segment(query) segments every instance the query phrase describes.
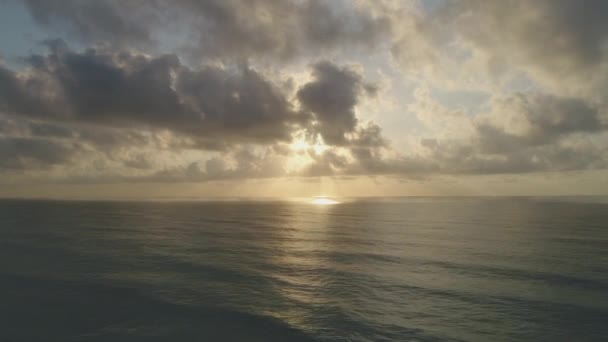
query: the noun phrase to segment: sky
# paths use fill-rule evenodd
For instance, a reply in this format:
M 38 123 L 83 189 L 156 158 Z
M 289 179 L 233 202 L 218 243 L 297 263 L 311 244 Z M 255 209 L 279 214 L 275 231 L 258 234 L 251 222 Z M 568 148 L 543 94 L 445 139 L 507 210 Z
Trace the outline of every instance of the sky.
M 0 197 L 115 198 L 198 197 L 243 197 L 508 195 L 608 195 L 608 2 L 601 0 L 228 0 L 0 0 Z

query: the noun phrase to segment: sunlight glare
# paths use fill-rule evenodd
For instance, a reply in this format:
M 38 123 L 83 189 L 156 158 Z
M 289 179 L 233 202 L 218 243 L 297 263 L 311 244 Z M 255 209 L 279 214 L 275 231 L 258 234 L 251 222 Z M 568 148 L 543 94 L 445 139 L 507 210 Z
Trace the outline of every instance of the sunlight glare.
M 319 155 L 323 154 L 327 150 L 329 149 L 329 146 L 325 145 L 321 137 L 319 135 L 311 142 L 302 137 L 297 137 L 294 141 L 290 146 L 291 150 L 296 152 L 300 152 L 307 151 L 311 150 L 314 154 Z
M 311 203 L 317 205 L 329 205 L 338 204 L 339 202 L 329 198 L 321 197 L 317 197 L 312 200 Z
M 310 146 L 305 140 L 297 140 L 291 145 L 291 149 L 294 151 L 302 151 L 306 150 L 311 147 Z

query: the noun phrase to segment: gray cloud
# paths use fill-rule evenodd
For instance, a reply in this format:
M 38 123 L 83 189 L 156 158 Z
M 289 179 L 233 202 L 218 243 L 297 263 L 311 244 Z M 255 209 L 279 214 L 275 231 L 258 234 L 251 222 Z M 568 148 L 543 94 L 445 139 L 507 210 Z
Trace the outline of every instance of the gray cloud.
M 155 166 L 154 165 L 151 161 L 149 156 L 147 156 L 144 154 L 139 153 L 129 158 L 122 161 L 124 166 L 131 168 L 138 169 L 147 170 L 151 169 Z
M 494 99 L 488 112 L 475 117 L 463 116 L 460 120 L 468 120 L 469 124 L 462 127 L 472 127 L 470 134 L 463 136 L 422 139 L 419 146 L 411 146 L 411 151 L 405 150 L 398 154 L 387 144 L 373 144 L 351 145 L 348 149 L 349 161 L 335 162 L 334 152 L 315 158 L 315 164 L 309 168 L 309 173 L 316 175 L 392 175 L 406 177 L 417 177 L 443 174 L 454 175 L 510 174 L 537 172 L 600 169 L 608 167 L 608 143 L 607 126 L 601 119 L 601 108 L 583 100 L 536 93 L 519 94 Z M 369 129 L 375 137 L 382 137 L 379 127 L 372 124 Z M 419 109 L 438 110 L 437 106 L 431 105 Z
M 477 135 L 485 149 L 491 152 L 531 146 L 550 144 L 567 135 L 578 133 L 592 133 L 601 131 L 608 127 L 601 121 L 600 108 L 581 99 L 559 97 L 550 95 L 530 93 L 526 94 L 520 93 L 508 97 L 497 99 L 493 105 L 493 110 L 490 114 L 480 118 L 475 124 Z
M 346 2 L 317 0 L 291 1 L 258 0 L 248 2 L 234 1 L 206 0 L 208 1 L 180 1 L 180 6 L 196 16 L 192 23 L 199 34 L 196 48 L 200 55 L 208 55 L 226 58 L 232 56 L 246 57 L 269 56 L 285 59 L 332 50 L 337 47 L 354 46 L 372 46 L 387 28 L 387 23 L 384 18 L 376 18 L 363 9 Z
M 166 129 L 188 135 L 200 142 L 202 147 L 215 148 L 241 142 L 265 143 L 289 140 L 293 126 L 307 119 L 292 110 L 290 103 L 272 82 L 256 71 L 246 66 L 232 69 L 207 66 L 199 70 L 193 70 L 181 64 L 175 55 L 167 55 L 154 58 L 132 53 L 113 53 L 96 49 L 89 49 L 81 53 L 70 50 L 61 42 L 52 43 L 51 54 L 44 56 L 30 56 L 31 69 L 21 72 L 15 72 L 0 66 L 0 110 L 39 119 L 96 124 L 121 127 L 136 126 L 140 128 Z
M 605 1 L 525 0 L 490 1 L 472 0 L 443 1 L 431 10 L 413 9 L 390 1 L 254 0 L 207 0 L 51 1 L 24 0 L 34 19 L 44 27 L 56 28 L 79 38 L 89 49 L 75 52 L 61 40 L 47 42 L 49 53 L 25 57 L 26 68 L 16 70 L 0 63 L 0 111 L 11 119 L 0 118 L 0 169 L 23 170 L 65 166 L 69 176 L 78 151 L 87 151 L 77 167 L 97 172 L 72 179 L 116 181 L 202 181 L 289 176 L 362 175 L 391 175 L 411 177 L 442 174 L 469 175 L 596 169 L 608 167 L 607 107 L 605 97 L 608 77 L 608 6 Z M 430 93 L 409 109 L 430 111 L 416 115 L 434 134 L 414 144 L 392 148 L 378 124 L 362 124 L 356 113 L 362 100 L 377 93 L 356 68 L 323 61 L 312 65 L 312 79 L 299 88 L 286 90 L 254 65 L 278 63 L 274 71 L 289 71 L 285 63 L 297 57 L 326 58 L 328 52 L 350 53 L 352 48 L 386 47 L 403 66 L 412 75 L 428 68 L 451 75 L 460 75 L 454 66 L 479 67 L 473 71 L 500 78 L 502 73 L 523 72 L 534 91 L 494 95 L 486 110 L 476 115 L 428 102 Z M 311 147 L 302 154 L 313 162 L 302 170 L 289 173 L 284 166 L 294 152 L 287 146 L 293 134 L 303 132 L 310 143 L 320 135 L 328 146 L 322 153 Z M 179 50 L 159 44 L 178 44 L 194 55 L 196 63 L 184 64 L 176 54 L 154 55 L 137 51 Z M 174 159 L 158 156 L 163 153 L 175 155 Z M 211 155 L 200 150 L 222 151 Z
M 120 1 L 110 0 L 87 2 L 72 0 L 64 1 L 24 0 L 34 19 L 41 25 L 66 31 L 89 44 L 105 43 L 122 46 L 147 46 L 160 38 L 160 27 L 177 38 L 189 42 L 189 46 L 177 46 L 196 51 L 198 57 L 237 58 L 262 57 L 291 58 L 346 46 L 372 46 L 389 29 L 386 18 L 376 16 L 365 10 L 365 6 L 353 6 L 351 2 L 318 0 L 292 1 L 259 0 L 249 1 L 227 0 L 160 0 L 147 1 L 135 0 Z
M 487 113 L 481 114 L 475 118 L 469 118 L 473 131 L 469 137 L 451 139 L 447 137 L 423 140 L 421 144 L 428 153 L 423 157 L 437 163 L 440 172 L 450 174 L 518 173 L 548 171 L 603 168 L 608 166 L 607 160 L 605 132 L 608 127 L 602 120 L 601 107 L 579 99 L 534 93 L 520 94 L 494 99 Z
M 42 137 L 65 138 L 74 138 L 74 132 L 67 127 L 59 125 L 41 122 L 33 122 L 29 124 L 30 136 Z
M 360 125 L 356 130 L 355 134 L 353 134 L 349 140 L 349 145 L 355 147 L 361 147 L 376 148 L 387 147 L 389 146 L 389 142 L 384 136 L 382 132 L 382 128 L 378 125 L 372 122 L 369 122 L 365 125 Z
M 561 144 L 538 146 L 510 150 L 499 153 L 483 153 L 483 148 L 473 142 L 451 141 L 435 142 L 430 150 L 430 154 L 426 157 L 437 162 L 439 173 L 456 175 L 463 174 L 512 174 L 536 172 L 581 170 L 590 169 L 602 169 L 608 167 L 608 155 L 603 148 L 582 143 L 576 144 Z
M 296 94 L 303 108 L 314 113 L 315 117 L 318 122 L 318 130 L 326 143 L 332 145 L 344 145 L 348 143 L 347 134 L 355 132 L 358 122 L 355 111 L 355 107 L 359 102 L 361 96 L 375 93 L 375 88 L 364 83 L 361 75 L 351 68 L 342 68 L 328 61 L 323 61 L 313 65 L 313 81 L 304 85 Z
M 159 24 L 160 20 L 156 11 L 160 10 L 159 2 L 154 0 L 150 1 L 133 0 L 125 1 L 115 0 L 93 1 L 63 0 L 23 0 L 34 19 L 41 25 L 65 31 L 69 34 L 77 37 L 88 43 L 109 43 L 122 46 L 148 44 L 152 43 L 151 27 Z
M 23 170 L 42 168 L 47 168 L 51 166 L 58 165 L 66 162 L 72 157 L 75 152 L 74 148 L 63 143 L 52 140 L 43 139 L 4 137 L 0 136 L 0 169 Z
M 410 72 L 415 73 L 421 70 L 430 69 L 446 78 L 463 78 L 460 68 L 465 67 L 467 62 L 473 62 L 475 75 L 466 75 L 466 77 L 478 77 L 483 75 L 492 79 L 501 79 L 505 74 L 512 75 L 514 71 L 520 71 L 549 91 L 568 96 L 584 96 L 598 100 L 604 98 L 608 72 L 608 23 L 604 19 L 608 14 L 608 4 L 601 0 L 541 0 L 535 1 L 517 0 L 495 1 L 471 0 L 440 1 L 431 11 L 409 11 L 409 20 L 403 20 L 403 15 L 394 13 L 392 23 L 395 39 L 392 52 L 397 60 Z M 463 83 L 462 79 L 450 80 Z
M 495 53 L 511 51 L 504 58 L 515 56 L 520 58 L 517 62 L 530 62 L 554 71 L 571 68 L 592 70 L 605 60 L 606 52 L 603 47 L 608 38 L 608 23 L 604 19 L 608 13 L 608 3 L 601 0 L 574 1 L 570 0 L 543 0 L 531 2 L 523 0 L 497 1 L 492 2 L 477 0 L 448 1 L 444 12 L 458 28 L 460 33 L 486 49 Z
M 248 148 L 240 148 L 220 156 L 215 156 L 205 160 L 194 161 L 183 165 L 174 166 L 148 174 L 141 176 L 132 176 L 128 175 L 116 176 L 115 178 L 124 181 L 155 182 L 201 182 L 269 178 L 287 176 L 284 166 L 284 158 L 267 149 L 255 150 Z M 89 182 L 96 180 L 94 179 L 84 179 Z

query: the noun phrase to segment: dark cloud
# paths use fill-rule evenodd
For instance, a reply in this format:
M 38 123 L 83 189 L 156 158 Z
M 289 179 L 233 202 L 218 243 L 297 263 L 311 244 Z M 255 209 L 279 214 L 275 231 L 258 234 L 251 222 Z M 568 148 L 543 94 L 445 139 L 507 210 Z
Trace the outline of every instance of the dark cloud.
M 4 67 L 0 68 L 0 107 L 7 112 L 39 119 L 86 123 L 118 127 L 132 127 L 169 130 L 187 135 L 200 142 L 201 147 L 216 148 L 236 143 L 267 143 L 290 140 L 293 126 L 306 118 L 293 111 L 290 103 L 274 84 L 258 72 L 246 66 L 231 69 L 208 66 L 198 70 L 193 70 L 181 64 L 175 55 L 166 55 L 155 58 L 133 53 L 114 53 L 97 49 L 89 49 L 83 52 L 75 52 L 60 44 L 54 44 L 49 55 L 29 57 L 31 69 L 20 72 L 12 71 Z
M 512 96 L 496 100 L 493 107 L 493 112 L 487 117 L 478 121 L 475 126 L 477 135 L 484 150 L 488 152 L 499 152 L 522 148 L 529 146 L 543 145 L 553 143 L 565 136 L 577 133 L 595 133 L 608 128 L 602 121 L 599 108 L 581 99 L 573 98 L 566 98 L 543 94 L 526 94 L 520 93 Z
M 23 0 L 34 19 L 40 24 L 46 27 L 50 27 L 65 31 L 70 35 L 75 36 L 88 43 L 110 43 L 114 45 L 125 46 L 147 44 L 152 43 L 151 27 L 159 24 L 160 20 L 157 13 L 160 9 L 158 0 L 130 0 L 126 1 L 114 0 L 92 1 L 66 0 Z
M 348 150 L 352 160 L 337 168 L 323 158 L 317 158 L 319 163 L 310 169 L 322 170 L 329 174 L 356 175 L 373 175 L 380 174 L 413 177 L 442 174 L 461 175 L 499 174 L 600 169 L 608 167 L 608 156 L 606 126 L 601 117 L 602 108 L 581 99 L 534 93 L 520 94 L 494 99 L 488 113 L 480 115 L 476 118 L 466 117 L 460 119 L 469 120 L 473 130 L 470 136 L 451 139 L 447 137 L 420 140 L 421 150 L 412 145 L 413 151 L 394 152 L 390 147 L 383 143 L 351 145 Z M 371 136 L 382 142 L 380 128 L 370 123 L 367 134 L 360 134 L 361 137 Z M 422 108 L 434 110 L 436 106 Z
M 19 123 L 12 119 L 4 116 L 5 115 L 0 115 L 0 136 L 9 136 L 18 135 L 23 129 Z
M 125 166 L 130 168 L 146 170 L 152 169 L 154 166 L 153 162 L 152 162 L 150 157 L 144 154 L 139 153 L 126 159 L 122 161 L 124 165 Z
M 27 138 L 4 137 L 0 136 L 0 169 L 25 170 L 43 168 L 61 164 L 67 162 L 75 152 L 74 148 L 63 143 L 52 140 L 43 139 Z
M 7 68 L 6 66 L 0 65 L 0 111 L 21 113 L 29 115 L 35 115 L 38 113 L 46 113 L 53 116 L 61 116 L 66 104 L 64 102 L 60 90 L 55 81 L 45 73 L 28 73 L 25 75 L 21 75 Z
M 105 0 L 92 2 L 72 0 L 64 1 L 24 0 L 34 19 L 43 26 L 67 31 L 88 44 L 106 43 L 121 46 L 146 46 L 159 39 L 163 27 L 163 34 L 171 34 L 179 39 L 187 37 L 187 48 L 196 51 L 198 57 L 238 58 L 261 57 L 291 58 L 346 46 L 372 46 L 388 29 L 387 19 L 373 15 L 362 6 L 353 6 L 351 2 L 319 0 L 292 1 L 260 0 L 247 1 L 229 0 L 154 0 L 150 1 L 134 0 Z
M 68 175 L 79 150 L 78 168 L 91 173 L 74 179 L 117 181 L 204 181 L 291 176 L 397 175 L 411 177 L 442 174 L 468 175 L 597 169 L 608 167 L 608 146 L 605 90 L 608 85 L 608 4 L 601 0 L 517 0 L 495 1 L 469 0 L 439 1 L 436 6 L 424 6 L 408 12 L 408 6 L 389 1 L 269 0 L 163 0 L 91 1 L 22 0 L 38 24 L 78 37 L 87 50 L 74 51 L 63 40 L 47 41 L 49 53 L 24 57 L 25 69 L 12 69 L 0 63 L 0 169 L 16 171 L 45 169 L 64 165 Z M 455 65 L 464 65 L 463 72 L 489 72 L 499 80 L 502 73 L 524 74 L 525 88 L 536 89 L 493 98 L 482 113 L 475 115 L 427 101 L 409 106 L 410 110 L 427 110 L 417 116 L 434 135 L 408 147 L 392 148 L 378 124 L 361 122 L 356 111 L 363 100 L 376 93 L 375 87 L 365 82 L 356 66 L 344 66 L 325 60 L 312 65 L 311 80 L 298 88 L 294 79 L 289 90 L 258 66 L 273 65 L 272 71 L 289 71 L 285 63 L 295 58 L 328 58 L 351 53 L 362 46 L 366 51 L 380 47 L 389 48 L 394 58 L 405 65 L 406 76 L 432 69 L 431 75 L 461 75 Z M 297 153 L 312 162 L 299 171 L 286 170 L 287 161 Z M 167 50 L 192 53 L 194 63 L 184 63 L 176 54 L 152 55 L 150 51 Z M 288 147 L 293 135 L 302 136 L 310 146 L 298 153 Z M 328 146 L 315 150 L 319 136 Z M 421 100 L 432 101 L 430 92 Z M 438 77 L 428 83 L 447 81 Z
M 41 137 L 66 138 L 73 138 L 75 135 L 73 131 L 69 128 L 61 125 L 47 123 L 41 122 L 33 122 L 29 124 L 30 136 Z
M 208 0 L 204 1 L 177 1 L 179 7 L 186 10 L 190 19 L 198 38 L 195 48 L 199 55 L 225 58 L 236 57 L 250 57 L 267 56 L 285 59 L 318 53 L 339 47 L 354 46 L 372 46 L 386 32 L 387 24 L 386 19 L 374 17 L 363 9 L 346 2 L 315 0 L 293 1 L 258 0 L 246 2 L 230 0 Z
M 382 129 L 380 126 L 372 122 L 368 122 L 366 125 L 362 125 L 358 127 L 355 133 L 351 138 L 349 142 L 351 146 L 360 147 L 371 147 L 375 148 L 388 147 L 390 142 L 383 136 Z
M 303 112 L 295 111 L 286 95 L 260 73 L 246 66 L 227 68 L 205 66 L 196 70 L 185 66 L 173 55 L 154 57 L 131 53 L 112 53 L 98 48 L 76 53 L 60 42 L 53 42 L 49 55 L 37 55 L 29 57 L 30 69 L 16 72 L 2 66 L 0 105 L 14 119 L 2 121 L 4 169 L 37 168 L 68 163 L 74 152 L 72 146 L 99 154 L 106 160 L 97 170 L 103 172 L 114 164 L 146 172 L 137 176 L 119 175 L 112 179 L 151 181 L 202 181 L 290 176 L 284 168 L 289 151 L 281 153 L 280 143 L 290 140 L 293 133 L 302 129 L 310 130 L 309 135 L 319 133 L 330 148 L 323 153 L 308 151 L 313 163 L 293 175 L 312 176 L 335 175 L 396 175 L 412 177 L 433 174 L 465 174 L 518 173 L 607 167 L 606 154 L 601 148 L 602 143 L 586 145 L 574 139 L 579 135 L 599 135 L 606 129 L 600 104 L 585 99 L 535 93 L 524 93 L 494 99 L 490 111 L 472 120 L 473 134 L 466 139 L 430 139 L 422 142 L 423 154 L 392 150 L 377 124 L 360 125 L 356 115 L 356 107 L 364 96 L 373 95 L 375 91 L 355 69 L 323 61 L 312 66 L 312 81 L 304 85 L 295 93 Z M 189 149 L 207 148 L 232 145 L 223 156 L 160 171 L 154 157 L 137 151 L 126 156 L 116 154 L 125 148 L 163 150 L 175 153 Z M 265 145 L 270 148 L 264 153 L 241 147 L 252 143 Z M 155 135 L 158 130 L 172 132 L 168 143 Z
M 254 70 L 245 67 L 232 72 L 221 69 L 208 67 L 200 71 L 187 71 L 180 74 L 176 83 L 176 88 L 188 110 L 199 116 L 206 125 L 209 132 L 220 132 L 224 140 L 245 140 L 262 143 L 281 140 L 285 141 L 291 139 L 292 125 L 305 122 L 308 118 L 292 111 L 291 104 L 275 86 Z
M 91 171 L 90 176 L 75 175 L 76 180 L 101 177 L 100 180 L 199 181 L 286 176 L 285 167 L 287 152 L 277 153 L 291 139 L 294 132 L 305 130 L 308 137 L 321 134 L 327 144 L 376 149 L 388 146 L 379 126 L 372 123 L 362 126 L 358 125 L 355 109 L 361 98 L 375 93 L 375 88 L 363 82 L 362 76 L 350 67 L 341 67 L 329 62 L 320 62 L 313 66 L 313 81 L 302 86 L 297 95 L 302 105 L 302 111 L 295 111 L 289 98 L 262 74 L 247 66 L 227 67 L 204 66 L 198 69 L 187 68 L 174 54 L 155 57 L 129 52 L 113 52 L 103 48 L 91 48 L 80 52 L 71 50 L 63 41 L 48 41 L 49 53 L 45 55 L 32 55 L 25 59 L 30 67 L 17 72 L 2 66 L 3 77 L 0 86 L 8 90 L 0 95 L 1 109 L 10 116 L 13 127 L 7 124 L 6 133 L 27 138 L 52 138 L 76 145 L 91 156 L 82 160 Z M 222 149 L 224 156 L 158 171 L 162 164 L 146 151 L 166 151 L 176 156 L 188 150 Z M 338 173 L 348 166 L 344 156 L 328 153 L 316 158 L 316 164 L 324 163 Z M 244 147 L 252 144 L 269 148 L 263 153 Z M 120 167 L 139 171 L 133 179 L 126 171 L 120 171 Z M 27 152 L 21 156 L 30 160 Z M 15 157 L 22 153 L 15 149 Z
M 304 109 L 313 112 L 318 123 L 318 130 L 326 143 L 332 145 L 346 145 L 348 141 L 347 134 L 355 133 L 358 123 L 354 107 L 360 102 L 360 97 L 376 92 L 374 87 L 364 83 L 361 75 L 350 67 L 340 67 L 328 61 L 323 61 L 313 65 L 313 81 L 304 85 L 297 93 L 299 101 Z

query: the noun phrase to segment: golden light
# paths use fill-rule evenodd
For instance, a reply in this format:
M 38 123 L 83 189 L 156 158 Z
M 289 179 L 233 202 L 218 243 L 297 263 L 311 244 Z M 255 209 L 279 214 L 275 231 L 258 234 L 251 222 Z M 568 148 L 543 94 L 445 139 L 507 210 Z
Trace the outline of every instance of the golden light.
M 317 142 L 316 144 L 312 146 L 313 150 L 314 150 L 315 154 L 319 155 L 326 151 L 328 148 L 328 146 Z
M 296 152 L 300 152 L 312 150 L 316 155 L 319 155 L 326 151 L 330 146 L 325 145 L 321 137 L 317 136 L 312 143 L 308 140 L 307 140 L 302 136 L 298 136 L 290 146 L 291 150 Z
M 300 151 L 307 150 L 310 146 L 305 140 L 301 139 L 302 140 L 297 140 L 291 145 L 291 149 L 294 151 Z
M 323 197 L 315 197 L 311 202 L 312 204 L 319 205 L 331 205 L 338 204 L 339 202 L 335 200 L 329 198 Z
M 332 147 L 324 144 L 322 137 L 319 135 L 313 139 L 309 137 L 307 138 L 303 132 L 293 135 L 292 143 L 288 146 L 291 151 L 285 163 L 285 169 L 289 172 L 296 173 L 312 165 L 316 162 L 315 158 L 322 155 Z

